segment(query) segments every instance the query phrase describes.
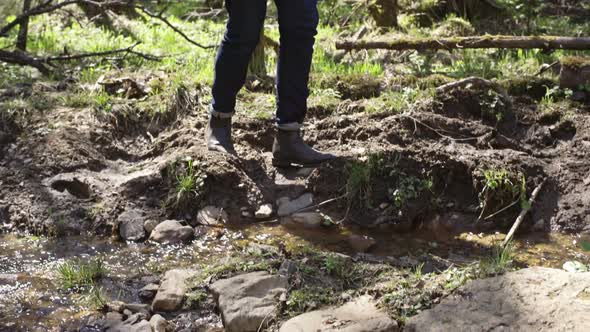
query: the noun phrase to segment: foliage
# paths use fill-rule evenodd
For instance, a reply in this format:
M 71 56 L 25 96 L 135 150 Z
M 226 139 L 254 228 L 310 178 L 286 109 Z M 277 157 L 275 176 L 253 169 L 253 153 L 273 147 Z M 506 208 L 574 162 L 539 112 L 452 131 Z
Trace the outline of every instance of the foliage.
M 57 267 L 57 271 L 61 286 L 65 289 L 77 291 L 94 288 L 95 282 L 106 274 L 107 270 L 101 259 L 96 259 L 88 262 L 84 262 L 78 259 L 79 260 L 67 261 Z
M 207 177 L 205 173 L 200 169 L 201 165 L 195 162 L 189 157 L 178 165 L 176 163 L 170 168 L 177 173 L 173 174 L 175 180 L 174 196 L 169 199 L 167 205 L 176 207 L 183 206 L 190 203 L 198 203 L 205 193 L 205 180 Z

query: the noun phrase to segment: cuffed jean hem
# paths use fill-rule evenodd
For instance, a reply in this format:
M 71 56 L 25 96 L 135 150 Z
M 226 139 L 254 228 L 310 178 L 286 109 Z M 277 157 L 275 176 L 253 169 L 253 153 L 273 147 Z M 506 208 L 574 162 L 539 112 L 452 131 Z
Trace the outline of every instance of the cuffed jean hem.
M 211 108 L 210 111 L 210 115 L 217 118 L 223 118 L 221 119 L 230 118 L 235 114 L 235 110 L 234 112 L 222 112 L 216 111 Z
M 297 131 L 301 129 L 302 125 L 301 123 L 295 122 L 290 122 L 292 123 L 278 124 L 277 123 L 277 127 L 279 130 L 288 131 Z

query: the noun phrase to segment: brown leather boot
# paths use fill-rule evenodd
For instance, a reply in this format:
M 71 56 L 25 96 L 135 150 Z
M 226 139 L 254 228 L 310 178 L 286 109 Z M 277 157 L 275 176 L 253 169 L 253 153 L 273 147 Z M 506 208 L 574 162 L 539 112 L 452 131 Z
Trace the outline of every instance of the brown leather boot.
M 295 165 L 306 167 L 310 167 L 317 166 L 322 163 L 336 158 L 335 155 L 320 152 L 312 148 L 304 142 L 300 130 L 289 131 L 283 130 L 278 130 L 273 146 L 273 165 L 277 167 L 289 167 Z
M 207 127 L 206 134 L 206 143 L 209 151 L 215 151 L 229 154 L 236 155 L 236 152 L 232 141 L 231 132 L 232 121 L 231 117 L 223 118 L 210 115 L 209 120 Z

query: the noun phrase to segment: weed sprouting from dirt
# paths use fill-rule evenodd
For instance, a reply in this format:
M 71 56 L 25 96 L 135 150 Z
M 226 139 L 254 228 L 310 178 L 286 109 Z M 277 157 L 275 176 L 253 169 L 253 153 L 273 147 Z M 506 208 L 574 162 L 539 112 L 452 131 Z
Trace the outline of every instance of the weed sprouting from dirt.
M 380 155 L 372 154 L 367 157 L 365 161 L 354 161 L 348 164 L 346 168 L 347 179 L 345 188 L 349 206 L 355 206 L 359 205 L 364 208 L 370 208 L 373 204 L 373 182 L 380 171 L 380 166 L 382 159 Z
M 175 162 L 169 169 L 170 172 L 173 172 L 172 176 L 175 180 L 174 182 L 173 195 L 169 196 L 165 206 L 176 208 L 183 207 L 190 203 L 198 203 L 205 193 L 205 182 L 207 175 L 201 170 L 201 166 L 198 162 L 196 163 L 192 158 L 188 158 L 180 163 Z
M 481 210 L 479 220 L 493 216 L 504 211 L 520 202 L 526 201 L 526 177 L 522 174 L 513 174 L 504 169 L 488 169 L 483 172 L 484 179 L 482 181 L 483 187 L 478 196 L 479 198 Z
M 89 262 L 84 262 L 80 260 L 67 261 L 57 267 L 57 271 L 61 287 L 66 290 L 82 291 L 91 289 L 95 287 L 95 282 L 106 274 L 107 270 L 101 259 L 96 259 Z

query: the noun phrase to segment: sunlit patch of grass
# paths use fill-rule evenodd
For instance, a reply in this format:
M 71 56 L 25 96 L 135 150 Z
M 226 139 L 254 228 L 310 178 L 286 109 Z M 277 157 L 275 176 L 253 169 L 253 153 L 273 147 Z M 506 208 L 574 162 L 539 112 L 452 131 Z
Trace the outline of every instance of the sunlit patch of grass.
M 106 274 L 107 270 L 101 259 L 96 259 L 86 262 L 84 262 L 78 259 L 79 260 L 66 261 L 57 267 L 57 272 L 60 284 L 63 289 L 78 291 L 89 289 L 95 286 L 95 282 Z

